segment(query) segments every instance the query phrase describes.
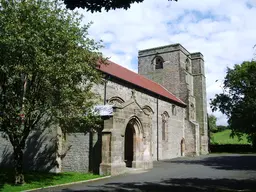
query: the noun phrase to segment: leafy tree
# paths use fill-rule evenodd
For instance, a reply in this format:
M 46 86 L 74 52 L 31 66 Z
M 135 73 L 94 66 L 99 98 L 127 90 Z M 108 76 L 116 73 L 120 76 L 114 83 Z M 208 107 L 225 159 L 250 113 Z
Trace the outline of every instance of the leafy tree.
M 221 125 L 217 125 L 218 132 L 220 132 L 226 130 L 226 129 L 230 129 L 229 126 Z
M 87 37 L 87 32 L 89 25 L 80 26 L 81 17 L 76 13 L 63 9 L 63 5 L 56 1 L 50 0 L 11 0 L 0 0 L 0 130 L 11 143 L 13 147 L 15 166 L 15 183 L 20 184 L 24 183 L 23 169 L 22 165 L 23 157 L 23 153 L 26 141 L 30 133 L 35 130 L 45 128 L 51 123 L 58 123 L 62 126 L 67 128 L 68 122 L 75 122 L 75 124 L 85 124 L 92 123 L 91 117 L 93 117 L 89 110 L 94 103 L 94 95 L 91 91 L 91 88 L 94 83 L 99 83 L 101 78 L 98 72 L 95 68 L 97 62 L 102 55 L 97 50 L 102 46 Z M 87 116 L 82 115 L 87 112 Z
M 224 92 L 216 95 L 214 99 L 211 100 L 211 107 L 213 111 L 219 110 L 228 117 L 228 122 L 232 132 L 231 136 L 237 135 L 240 139 L 243 133 L 248 134 L 249 141 L 252 141 L 253 146 L 256 147 L 256 61 L 246 61 L 239 65 L 235 65 L 233 69 L 228 68 L 227 73 L 224 80 Z
M 101 12 L 102 7 L 103 8 L 107 11 L 111 10 L 112 9 L 118 9 L 122 8 L 126 10 L 130 8 L 130 5 L 137 2 L 138 3 L 140 3 L 144 1 L 145 0 L 78 0 L 64 0 L 64 2 L 68 8 L 72 10 L 76 8 L 80 8 L 87 9 L 87 11 L 91 11 L 93 14 L 94 10 L 96 12 Z M 171 1 L 173 0 L 169 0 L 167 1 Z M 177 1 L 179 0 L 175 0 L 173 1 Z
M 217 124 L 216 126 L 217 118 L 213 115 L 212 114 L 208 116 L 208 120 L 210 132 L 213 133 L 217 132 Z

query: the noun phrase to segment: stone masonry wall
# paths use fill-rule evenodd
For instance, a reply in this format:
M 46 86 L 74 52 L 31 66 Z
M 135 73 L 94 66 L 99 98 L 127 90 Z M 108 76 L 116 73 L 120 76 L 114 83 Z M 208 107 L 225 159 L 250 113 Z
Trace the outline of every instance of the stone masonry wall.
M 184 115 L 185 111 L 184 108 L 177 107 L 176 105 L 175 110 L 176 111 L 172 111 L 172 106 L 171 104 L 164 101 L 160 101 L 159 104 L 159 140 L 160 146 L 159 144 L 160 158 L 158 159 L 169 159 L 181 156 L 181 141 L 184 136 Z M 168 117 L 166 127 L 167 129 L 165 135 L 165 140 L 163 140 L 162 135 L 162 130 L 163 132 L 162 125 L 162 117 L 161 115 L 166 112 L 169 114 L 169 119 Z
M 180 82 L 179 65 L 179 52 L 177 51 L 178 47 L 178 44 L 177 47 L 166 47 L 160 48 L 156 50 L 152 49 L 153 50 L 144 50 L 139 52 L 138 63 L 138 73 L 162 85 L 175 95 L 180 98 L 180 93 L 179 88 L 180 90 L 180 84 L 176 82 Z M 161 56 L 164 60 L 163 69 L 155 69 L 154 63 L 154 59 L 157 55 Z
M 183 128 L 184 122 L 184 108 L 178 106 L 172 103 L 164 101 L 159 98 L 158 105 L 159 103 L 158 122 L 158 137 L 159 145 L 158 147 L 159 159 L 168 159 L 181 156 L 180 150 L 180 143 L 183 136 L 184 126 Z M 127 101 L 131 98 L 132 94 L 132 90 L 135 89 L 136 91 L 135 96 L 138 103 L 141 107 L 148 105 L 150 107 L 151 107 L 154 113 L 152 119 L 152 136 L 151 140 L 152 144 L 152 156 L 153 160 L 157 160 L 157 104 L 157 100 L 156 96 L 150 95 L 146 93 L 142 90 L 121 82 L 114 79 L 110 79 L 107 83 L 107 87 L 106 91 L 107 99 L 118 96 L 125 101 Z M 167 134 L 167 141 L 163 142 L 161 137 L 162 135 L 162 115 L 165 111 L 169 114 L 168 125 L 168 129 L 166 130 Z M 172 114 L 172 105 L 176 106 L 176 115 Z M 103 88 L 99 90 L 104 90 Z
M 208 152 L 208 135 L 207 114 L 207 107 L 206 88 L 205 75 L 204 68 L 204 64 L 203 55 L 199 53 L 195 53 L 191 54 L 192 58 L 192 62 L 194 81 L 195 86 L 194 87 L 195 97 L 197 102 L 196 103 L 196 120 L 199 122 L 201 139 L 201 153 L 203 154 L 207 154 Z
M 66 139 L 63 138 L 62 145 L 63 148 L 62 151 L 67 153 L 66 154 L 62 160 L 62 171 L 65 172 L 73 171 L 78 172 L 88 172 L 89 170 L 89 153 L 90 145 L 89 141 L 90 141 L 89 133 L 69 133 L 66 135 Z
M 180 143 L 183 136 L 184 128 L 184 109 L 174 104 L 159 99 L 158 125 L 158 139 L 159 143 L 158 148 L 159 159 L 168 159 L 181 156 L 181 152 Z M 157 160 L 157 111 L 157 96 L 151 95 L 140 88 L 137 88 L 130 84 L 116 79 L 113 77 L 107 80 L 106 95 L 107 102 L 116 96 L 125 102 L 132 98 L 132 90 L 135 90 L 135 94 L 136 100 L 141 107 L 148 106 L 154 111 L 151 122 L 151 135 L 150 141 L 152 145 L 151 155 L 153 160 Z M 89 170 L 90 164 L 90 156 L 89 152 L 90 148 L 90 141 L 89 134 L 86 135 L 80 134 L 68 134 L 65 141 L 61 141 L 66 145 L 63 144 L 63 151 L 70 145 L 72 145 L 70 149 L 63 158 L 61 169 L 63 171 L 76 171 L 78 170 L 86 172 Z M 162 132 L 162 115 L 165 111 L 169 114 L 167 134 L 167 140 L 163 142 L 161 138 Z M 99 103 L 101 106 L 104 102 L 104 83 L 99 85 L 95 85 L 92 90 L 101 97 Z M 111 162 L 118 164 L 121 160 L 119 156 L 123 155 L 122 146 L 116 154 L 112 154 Z M 122 143 L 120 134 L 121 128 L 115 131 L 108 137 L 114 140 L 120 140 L 119 148 Z M 127 114 L 127 117 L 132 115 L 134 112 L 139 110 L 135 107 L 130 109 L 130 112 L 126 110 Z M 176 113 L 172 115 L 172 105 L 176 106 Z M 117 112 L 112 122 L 119 117 Z M 107 135 L 103 132 L 103 141 Z M 111 146 L 111 150 L 114 150 L 116 146 Z M 125 127 L 127 125 L 121 125 Z M 114 128 L 118 129 L 118 127 Z
M 12 146 L 9 140 L 4 138 L 1 135 L 0 138 L 0 166 L 1 168 L 6 167 L 12 167 L 12 155 L 13 151 Z
M 24 170 L 31 170 L 35 171 L 37 170 L 41 171 L 58 172 L 58 166 L 56 149 L 57 141 L 57 136 L 56 127 L 54 126 L 43 131 L 35 131 L 30 134 L 27 140 L 25 149 L 24 154 Z M 9 168 L 13 167 L 13 149 L 11 145 L 10 141 L 0 136 L 0 167 Z

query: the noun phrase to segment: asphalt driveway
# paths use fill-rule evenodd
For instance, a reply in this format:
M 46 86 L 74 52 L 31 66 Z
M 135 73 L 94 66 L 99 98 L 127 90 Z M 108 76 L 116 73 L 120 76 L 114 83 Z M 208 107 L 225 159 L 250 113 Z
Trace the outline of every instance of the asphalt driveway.
M 172 191 L 176 192 L 213 191 L 256 191 L 256 154 L 251 155 L 233 154 L 226 154 L 224 155 L 209 155 L 197 157 L 192 157 L 178 158 L 170 160 L 155 162 L 153 169 L 146 171 L 135 171 L 131 173 L 102 180 L 93 182 L 62 187 L 53 189 L 43 190 L 44 191 L 69 192 L 73 191 L 77 192 L 94 191 L 100 191 L 104 192 L 108 191 L 125 192 L 131 191 L 142 192 L 152 192 L 159 191 L 163 192 Z

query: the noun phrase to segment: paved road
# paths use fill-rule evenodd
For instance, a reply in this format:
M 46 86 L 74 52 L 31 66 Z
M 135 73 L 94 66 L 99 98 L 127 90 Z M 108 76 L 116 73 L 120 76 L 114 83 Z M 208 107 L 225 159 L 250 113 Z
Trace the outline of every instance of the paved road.
M 45 191 L 68 192 L 74 191 L 76 192 L 97 191 L 108 192 L 106 191 L 126 192 L 130 191 L 143 192 L 151 192 L 158 191 L 163 192 L 172 191 L 176 192 L 213 191 L 256 191 L 256 155 L 227 154 L 225 155 L 207 155 L 207 156 L 179 158 L 165 161 L 155 162 L 153 169 L 146 172 L 137 171 L 120 176 L 113 177 L 99 181 L 62 187 L 58 189 L 43 190 Z

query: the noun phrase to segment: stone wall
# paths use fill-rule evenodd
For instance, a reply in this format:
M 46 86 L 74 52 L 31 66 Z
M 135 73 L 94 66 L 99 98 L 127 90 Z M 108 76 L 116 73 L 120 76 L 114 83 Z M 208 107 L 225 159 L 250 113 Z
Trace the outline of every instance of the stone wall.
M 13 163 L 12 155 L 13 151 L 12 146 L 9 140 L 5 138 L 2 137 L 2 134 L 4 133 L 0 133 L 1 134 L 0 137 L 0 166 L 1 168 L 5 168 L 12 167 Z
M 68 133 L 63 137 L 62 146 L 62 152 L 64 157 L 62 159 L 61 171 L 66 172 L 72 171 L 77 172 L 88 172 L 89 170 L 89 159 L 90 139 L 90 134 L 88 133 Z
M 139 88 L 137 88 L 125 82 L 111 78 L 107 83 L 106 96 L 107 94 L 107 101 L 114 97 L 118 97 L 125 102 L 129 100 L 132 96 L 132 90 L 136 90 L 135 96 L 138 103 L 141 107 L 148 106 L 153 110 L 154 114 L 152 116 L 151 125 L 152 131 L 151 129 L 152 134 L 151 138 L 152 148 L 152 159 L 155 160 L 168 159 L 181 156 L 181 151 L 180 144 L 181 140 L 184 136 L 183 131 L 184 133 L 184 115 L 185 111 L 184 108 L 178 106 L 170 102 L 164 100 L 158 99 L 158 114 L 157 111 L 157 96 L 150 94 Z M 165 141 L 162 140 L 162 114 L 166 111 L 169 115 L 166 132 L 167 137 Z M 135 111 L 131 111 L 126 115 L 132 115 Z M 175 113 L 172 112 L 172 106 L 175 106 Z M 158 150 L 157 147 L 157 128 L 158 130 Z M 158 115 L 158 128 L 157 125 L 157 113 Z M 102 85 L 102 89 L 98 88 L 97 90 L 104 90 Z
M 159 160 L 165 159 L 169 159 L 181 156 L 181 141 L 184 136 L 184 117 L 185 109 L 174 105 L 175 107 L 174 112 L 172 109 L 172 104 L 169 103 L 165 101 L 160 100 L 159 103 L 159 145 L 159 152 L 160 152 L 159 156 Z M 167 118 L 166 125 L 167 130 L 166 128 L 165 140 L 164 141 L 162 137 L 163 135 L 162 130 L 163 132 L 163 125 L 162 116 L 164 113 L 168 113 L 169 117 Z M 154 160 L 156 160 L 156 156 L 154 156 Z M 156 148 L 156 144 L 154 147 Z
M 164 47 L 160 47 L 156 49 L 154 49 L 139 51 L 138 62 L 138 73 L 162 85 L 179 98 L 183 99 L 180 94 L 180 86 L 179 81 L 180 83 L 179 62 L 180 58 L 179 53 L 177 50 L 179 50 L 179 45 L 173 45 L 175 46 Z M 155 69 L 154 60 L 155 56 L 161 56 L 164 60 L 163 69 Z
M 192 61 L 192 67 L 194 79 L 194 85 L 195 83 L 194 89 L 195 97 L 197 102 L 196 103 L 196 117 L 200 127 L 201 143 L 201 153 L 203 154 L 207 154 L 208 152 L 208 135 L 207 114 L 207 107 L 206 88 L 206 84 L 204 66 L 204 59 L 202 54 L 200 53 L 193 53 L 192 55 L 191 53 Z
M 57 147 L 57 134 L 55 125 L 53 127 L 45 129 L 44 131 L 35 131 L 30 134 L 27 140 L 25 149 L 24 154 L 24 170 L 42 171 L 53 172 L 59 172 L 58 167 L 56 145 Z M 14 164 L 13 161 L 13 149 L 11 145 L 10 141 L 0 136 L 0 167 L 5 168 L 12 168 Z

